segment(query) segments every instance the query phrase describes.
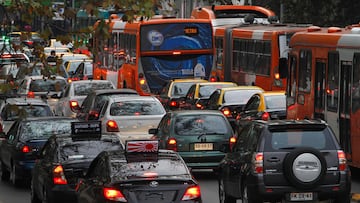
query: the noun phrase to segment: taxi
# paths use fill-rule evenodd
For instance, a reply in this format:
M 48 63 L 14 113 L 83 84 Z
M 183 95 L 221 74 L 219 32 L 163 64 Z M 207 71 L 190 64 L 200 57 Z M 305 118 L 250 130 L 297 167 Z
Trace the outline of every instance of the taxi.
M 31 188 L 31 203 L 42 202 L 77 202 L 76 199 L 75 187 L 78 181 L 78 178 L 83 178 L 88 169 L 91 162 L 98 154 L 104 150 L 123 150 L 123 146 L 116 135 L 108 134 L 101 134 L 101 124 L 97 121 L 93 121 L 89 122 L 71 122 L 71 133 L 59 135 L 54 135 L 49 138 L 42 149 L 37 155 L 38 158 L 32 171 Z
M 84 179 L 80 180 L 76 188 L 78 200 L 79 203 L 126 202 L 139 202 L 144 203 L 148 202 L 165 203 L 202 203 L 200 188 L 199 184 L 193 177 L 187 166 L 181 157 L 174 151 L 159 149 L 159 142 L 154 140 L 132 140 L 125 143 L 125 150 L 105 151 L 99 154 L 91 164 Z

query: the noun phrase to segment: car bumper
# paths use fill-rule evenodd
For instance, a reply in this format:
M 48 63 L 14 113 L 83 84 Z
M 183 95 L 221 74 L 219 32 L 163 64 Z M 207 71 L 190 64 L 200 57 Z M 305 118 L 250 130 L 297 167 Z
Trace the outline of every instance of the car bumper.
M 68 185 L 55 185 L 50 192 L 49 196 L 50 196 L 51 202 L 57 203 L 57 202 L 61 203 L 66 202 L 68 203 L 73 202 L 77 202 L 77 198 L 76 194 L 75 189 L 70 188 Z
M 194 169 L 217 169 L 221 160 L 224 158 L 225 154 L 221 152 L 217 151 L 204 151 L 200 152 L 178 152 L 188 166 Z
M 34 169 L 35 161 L 31 160 L 33 161 L 18 161 L 16 164 L 16 176 L 22 179 L 31 179 L 31 174 L 33 167 Z

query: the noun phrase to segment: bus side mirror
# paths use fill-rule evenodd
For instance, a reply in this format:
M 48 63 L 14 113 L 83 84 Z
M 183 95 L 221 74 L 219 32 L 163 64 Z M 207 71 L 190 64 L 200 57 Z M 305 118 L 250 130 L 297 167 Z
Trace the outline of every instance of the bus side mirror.
M 287 78 L 288 74 L 288 62 L 287 58 L 280 58 L 279 61 L 279 74 L 280 78 Z

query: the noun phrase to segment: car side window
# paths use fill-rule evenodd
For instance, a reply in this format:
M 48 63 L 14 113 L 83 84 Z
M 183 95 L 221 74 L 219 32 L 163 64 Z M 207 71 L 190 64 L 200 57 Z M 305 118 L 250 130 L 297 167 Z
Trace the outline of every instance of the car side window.
M 160 129 L 158 130 L 161 130 L 161 134 L 169 134 L 170 130 L 170 116 L 165 116 L 163 120 L 162 118 L 161 124 L 159 125 Z
M 105 115 L 107 108 L 109 104 L 109 100 L 108 102 L 107 100 L 101 108 L 99 112 L 101 112 L 99 114 L 99 118 L 103 117 Z
M 220 93 L 217 89 L 214 93 L 213 92 L 209 99 L 208 106 L 209 109 L 217 109 L 217 104 L 219 99 Z
M 17 122 L 13 124 L 9 130 L 7 134 L 7 142 L 10 143 L 14 143 L 16 139 L 17 134 L 17 130 L 19 126 L 19 122 Z
M 63 97 L 67 97 L 71 94 L 69 94 L 71 85 L 67 85 L 64 91 Z
M 194 86 L 191 86 L 186 95 L 186 101 L 190 101 L 194 99 L 195 92 L 196 86 L 197 85 L 192 85 Z
M 249 150 L 246 151 L 252 151 L 252 152 L 256 151 L 256 149 L 258 145 L 259 138 L 261 134 L 263 127 L 259 125 L 254 125 L 249 134 L 248 139 L 247 146 L 245 147 Z
M 245 109 L 245 111 L 257 110 L 259 106 L 260 102 L 260 97 L 257 95 L 255 95 L 251 97 L 247 103 L 244 109 Z

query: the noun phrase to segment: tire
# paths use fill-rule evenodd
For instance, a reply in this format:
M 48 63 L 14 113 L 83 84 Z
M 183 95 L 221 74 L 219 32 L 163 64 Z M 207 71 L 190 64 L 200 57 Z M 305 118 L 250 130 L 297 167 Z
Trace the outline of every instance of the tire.
M 1 164 L 1 172 L 2 170 L 1 179 L 3 181 L 9 181 L 10 177 L 10 173 L 5 166 L 5 165 L 2 161 Z
M 19 187 L 21 185 L 20 181 L 16 176 L 16 166 L 13 164 L 11 168 L 10 176 L 10 180 L 13 186 L 14 185 L 15 187 Z
M 220 203 L 236 203 L 236 199 L 226 194 L 224 183 L 222 179 L 220 177 L 218 184 L 219 197 Z
M 313 148 L 307 148 L 299 148 L 293 151 L 286 156 L 284 162 L 284 172 L 285 176 L 290 183 L 295 187 L 301 189 L 310 189 L 316 187 L 322 180 L 326 171 L 327 167 L 326 161 L 323 155 L 317 150 Z
M 253 192 L 249 191 L 247 184 L 245 182 L 243 189 L 244 187 L 242 197 L 242 203 L 260 203 L 264 202 L 257 196 L 259 195 Z
M 36 193 L 36 192 L 33 185 L 33 181 L 31 179 L 30 187 L 31 191 L 30 189 L 31 195 L 31 203 L 41 203 L 41 201 L 37 194 Z

